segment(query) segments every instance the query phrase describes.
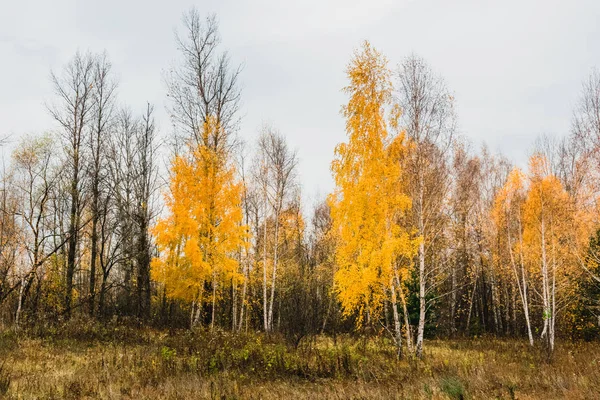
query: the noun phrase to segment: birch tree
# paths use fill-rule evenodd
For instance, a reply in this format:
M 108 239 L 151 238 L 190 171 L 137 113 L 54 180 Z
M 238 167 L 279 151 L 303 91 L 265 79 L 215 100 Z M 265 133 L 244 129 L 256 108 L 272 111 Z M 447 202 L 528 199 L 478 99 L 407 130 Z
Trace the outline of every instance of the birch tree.
M 267 332 L 273 331 L 273 320 L 278 270 L 280 238 L 280 219 L 295 185 L 297 162 L 298 164 L 296 153 L 289 148 L 284 138 L 280 133 L 269 127 L 265 127 L 258 141 L 258 170 L 256 175 L 263 192 L 264 210 L 263 275 L 263 297 L 264 327 Z M 268 222 L 270 218 L 273 222 L 273 237 L 271 255 L 271 266 L 270 271 L 267 272 L 267 245 Z M 268 272 L 271 274 L 269 281 Z
M 21 238 L 26 253 L 20 263 L 21 270 L 19 274 L 20 284 L 17 309 L 15 317 L 15 325 L 19 325 L 21 313 L 26 299 L 35 281 L 43 279 L 43 267 L 48 258 L 55 253 L 58 249 L 51 246 L 52 233 L 49 226 L 50 216 L 50 205 L 53 193 L 53 188 L 57 181 L 52 158 L 53 152 L 52 139 L 48 135 L 35 138 L 30 137 L 25 139 L 13 153 L 13 187 L 20 202 L 20 206 L 16 213 L 22 233 Z M 60 242 L 60 246 L 65 244 Z
M 524 226 L 523 239 L 525 247 L 526 256 L 533 267 L 537 266 L 541 282 L 540 295 L 542 302 L 542 311 L 543 327 L 541 335 L 551 353 L 554 349 L 556 333 L 556 326 L 557 314 L 566 297 L 561 297 L 569 287 L 569 274 L 573 269 L 574 265 L 573 260 L 565 246 L 576 231 L 572 228 L 577 225 L 572 213 L 573 209 L 571 200 L 556 177 L 550 173 L 548 162 L 543 156 L 535 155 L 530 159 L 530 182 L 524 206 Z
M 492 216 L 496 225 L 497 238 L 498 242 L 504 244 L 511 270 L 515 279 L 521 300 L 529 342 L 533 346 L 534 342 L 530 320 L 529 273 L 526 263 L 524 253 L 523 229 L 524 229 L 523 219 L 524 203 L 526 199 L 526 177 L 520 169 L 515 168 L 511 172 L 504 186 L 499 192 L 496 197 Z
M 402 289 L 399 269 L 406 269 L 407 263 L 413 256 L 417 243 L 403 225 L 402 221 L 411 206 L 411 200 L 403 191 L 403 172 L 399 161 L 405 150 L 404 133 L 393 135 L 391 129 L 397 127 L 398 109 L 392 107 L 391 115 L 385 114 L 392 104 L 390 75 L 385 58 L 366 41 L 360 50 L 356 52 L 347 69 L 349 84 L 344 90 L 351 97 L 342 112 L 346 119 L 347 143 L 338 144 L 332 167 L 336 188 L 329 201 L 334 229 L 339 236 L 336 258 L 338 269 L 335 274 L 336 291 L 346 316 L 358 311 L 358 323 L 370 325 L 381 310 L 388 292 L 390 292 L 394 319 L 394 339 L 400 356 L 402 352 L 402 334 L 399 316 L 396 291 Z
M 418 357 L 422 356 L 426 314 L 428 286 L 436 272 L 436 265 L 432 265 L 433 259 L 426 254 L 432 246 L 434 240 L 443 230 L 440 216 L 449 187 L 448 175 L 445 171 L 445 158 L 450 146 L 455 127 L 455 118 L 452 97 L 441 78 L 437 77 L 423 59 L 413 55 L 404 60 L 398 68 L 396 94 L 402 113 L 401 122 L 412 145 L 405 167 L 410 178 L 408 193 L 412 200 L 412 210 L 415 228 L 423 239 L 419 246 L 418 253 L 419 303 L 419 317 L 416 342 L 416 353 Z
M 161 255 L 152 260 L 152 274 L 155 280 L 165 285 L 167 295 L 172 298 L 180 299 L 192 303 L 192 326 L 199 320 L 194 314 L 194 306 L 209 303 L 211 307 L 210 328 L 214 328 L 217 314 L 216 309 L 219 283 L 231 280 L 240 280 L 238 260 L 234 257 L 246 238 L 247 228 L 241 224 L 243 218 L 241 204 L 242 187 L 235 177 L 235 170 L 223 151 L 217 154 L 210 146 L 200 145 L 195 149 L 193 158 L 179 156 L 173 161 L 172 176 L 165 199 L 169 212 L 166 217 L 160 219 L 154 229 L 154 235 Z M 206 122 L 203 142 L 213 134 L 211 130 L 220 129 L 215 120 Z M 207 282 L 211 290 L 210 294 L 203 292 Z

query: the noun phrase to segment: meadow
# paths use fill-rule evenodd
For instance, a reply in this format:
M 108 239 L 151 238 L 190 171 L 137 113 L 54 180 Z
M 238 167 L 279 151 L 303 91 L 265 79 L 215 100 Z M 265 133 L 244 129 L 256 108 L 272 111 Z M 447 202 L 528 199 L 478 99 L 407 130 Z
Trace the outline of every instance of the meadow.
M 361 337 L 349 335 L 304 337 L 297 346 L 276 335 L 253 334 L 233 334 L 225 331 L 189 330 L 162 330 L 125 325 L 101 324 L 76 320 L 62 326 L 17 332 L 13 329 L 4 329 L 0 336 L 0 396 L 9 399 L 275 399 L 283 398 L 306 399 L 466 399 L 591 399 L 600 397 L 600 346 L 593 342 L 560 343 L 550 360 L 542 348 L 530 348 L 525 340 L 478 338 L 428 341 L 423 360 L 397 359 L 394 343 L 383 336 Z

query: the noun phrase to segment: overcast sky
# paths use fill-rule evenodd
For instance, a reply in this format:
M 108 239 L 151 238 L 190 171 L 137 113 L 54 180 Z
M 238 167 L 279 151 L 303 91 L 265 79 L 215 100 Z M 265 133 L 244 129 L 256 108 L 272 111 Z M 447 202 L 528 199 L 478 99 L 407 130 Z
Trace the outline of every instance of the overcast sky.
M 44 108 L 44 101 L 52 100 L 49 70 L 59 70 L 78 50 L 107 51 L 120 82 L 119 99 L 136 110 L 142 110 L 147 100 L 156 104 L 158 124 L 164 136 L 171 132 L 165 111 L 166 98 L 162 75 L 177 57 L 173 31 L 180 25 L 182 12 L 195 5 L 202 14 L 217 13 L 224 48 L 228 50 L 233 61 L 244 65 L 241 81 L 243 85 L 241 138 L 251 142 L 262 122 L 269 122 L 280 130 L 299 154 L 301 179 L 306 201 L 311 202 L 330 191 L 332 183 L 329 167 L 335 145 L 345 139 L 344 122 L 338 111 L 346 99 L 340 89 L 346 84 L 344 70 L 354 50 L 365 38 L 386 55 L 394 67 L 412 51 L 425 58 L 436 72 L 443 76 L 456 97 L 460 129 L 478 148 L 484 141 L 494 151 L 500 151 L 519 164 L 524 161 L 536 137 L 543 133 L 559 136 L 568 133 L 573 108 L 581 91 L 581 83 L 595 66 L 600 67 L 600 1 L 479 1 L 305 0 L 301 1 L 263 0 L 242 1 L 134 0 L 70 1 L 64 0 L 16 1 L 0 0 L 0 136 L 10 135 L 14 142 L 24 133 L 39 133 L 57 128 Z

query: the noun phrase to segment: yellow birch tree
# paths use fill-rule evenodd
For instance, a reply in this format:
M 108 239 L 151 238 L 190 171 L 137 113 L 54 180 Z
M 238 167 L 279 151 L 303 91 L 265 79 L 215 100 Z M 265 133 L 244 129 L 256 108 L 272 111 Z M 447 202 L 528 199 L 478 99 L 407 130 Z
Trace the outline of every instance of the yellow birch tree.
M 376 317 L 384 303 L 386 296 L 390 295 L 394 314 L 396 344 L 401 352 L 401 330 L 397 308 L 396 289 L 402 290 L 400 264 L 406 269 L 414 256 L 418 243 L 402 225 L 401 221 L 411 206 L 411 200 L 403 191 L 403 172 L 399 160 L 406 147 L 404 134 L 391 135 L 388 128 L 397 128 L 398 109 L 393 107 L 392 103 L 390 75 L 385 58 L 366 41 L 360 52 L 356 52 L 346 72 L 351 84 L 344 91 L 350 95 L 349 103 L 343 107 L 342 113 L 346 119 L 348 142 L 337 145 L 332 168 L 336 186 L 335 192 L 329 197 L 333 227 L 338 237 L 336 256 L 337 270 L 334 277 L 337 293 L 345 316 L 358 312 L 358 324 L 371 323 L 371 319 Z M 390 122 L 386 121 L 386 108 L 390 110 Z
M 238 282 L 242 280 L 236 255 L 246 239 L 247 229 L 242 223 L 243 214 L 241 205 L 242 185 L 236 178 L 235 171 L 226 151 L 206 145 L 208 138 L 216 136 L 215 131 L 221 129 L 212 117 L 203 125 L 204 140 L 192 150 L 189 156 L 177 156 L 173 162 L 169 191 L 165 198 L 168 209 L 168 215 L 157 223 L 153 231 L 160 254 L 152 262 L 152 275 L 155 280 L 165 284 L 167 297 L 192 302 L 191 324 L 197 323 L 200 313 L 201 304 L 210 300 L 212 304 L 211 329 L 215 322 L 215 310 L 218 293 L 218 283 L 228 281 Z M 212 293 L 204 293 L 205 287 L 210 287 Z
M 523 207 L 526 197 L 526 176 L 520 169 L 514 168 L 508 176 L 504 185 L 498 192 L 495 198 L 493 208 L 491 213 L 496 232 L 497 253 L 494 257 L 503 268 L 498 272 L 511 271 L 514 277 L 522 304 L 526 325 L 529 342 L 532 347 L 534 343 L 530 318 L 529 277 L 530 273 L 526 266 L 523 249 Z
M 570 275 L 576 270 L 576 260 L 573 252 L 569 248 L 578 232 L 572 200 L 561 184 L 557 177 L 552 174 L 546 158 L 538 154 L 531 157 L 530 161 L 529 186 L 526 199 L 523 205 L 523 237 L 525 258 L 541 283 L 539 290 L 542 302 L 543 329 L 541 335 L 547 344 L 550 353 L 554 350 L 556 321 L 558 311 L 568 298 L 568 292 L 572 284 Z

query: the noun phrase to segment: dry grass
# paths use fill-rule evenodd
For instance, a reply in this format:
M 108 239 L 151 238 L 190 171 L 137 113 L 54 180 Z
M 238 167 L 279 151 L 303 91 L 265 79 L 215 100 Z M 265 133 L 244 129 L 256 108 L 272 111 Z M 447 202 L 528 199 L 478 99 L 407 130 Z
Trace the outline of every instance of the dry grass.
M 303 341 L 297 349 L 280 340 L 259 335 L 237 336 L 222 332 L 212 335 L 205 332 L 180 332 L 170 335 L 164 332 L 146 330 L 115 333 L 108 337 L 91 333 L 82 336 L 50 333 L 41 338 L 37 335 L 17 335 L 7 330 L 0 336 L 0 383 L 0 396 L 10 399 L 177 399 L 277 399 L 281 398 L 306 399 L 462 399 L 592 399 L 600 397 L 600 346 L 596 343 L 561 343 L 551 363 L 547 362 L 543 353 L 519 341 L 486 339 L 428 342 L 425 361 L 396 361 L 392 345 L 386 339 L 356 340 L 348 337 L 338 338 L 335 344 L 331 338 L 321 337 Z M 9 382 L 5 389 L 2 382 Z

